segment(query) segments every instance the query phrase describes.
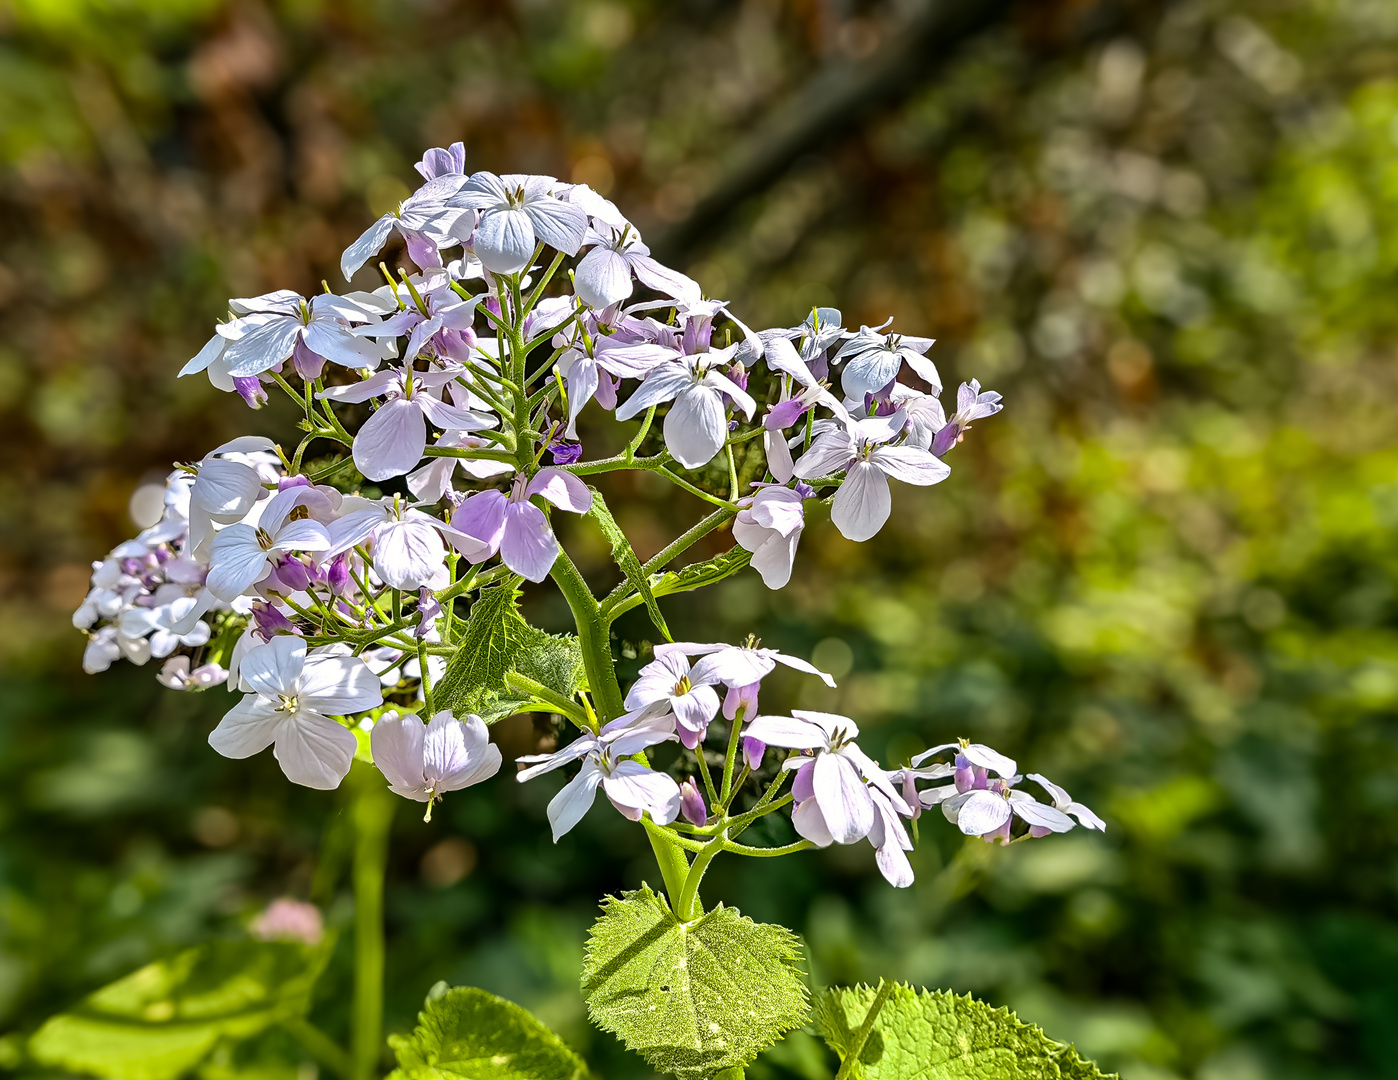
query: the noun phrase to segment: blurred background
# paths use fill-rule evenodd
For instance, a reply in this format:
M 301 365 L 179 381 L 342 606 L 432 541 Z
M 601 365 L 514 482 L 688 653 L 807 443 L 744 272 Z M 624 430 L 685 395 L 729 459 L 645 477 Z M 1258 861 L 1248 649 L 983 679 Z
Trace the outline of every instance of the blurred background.
M 93 561 L 133 531 L 126 505 L 135 486 L 239 433 L 285 434 L 290 417 L 174 376 L 233 296 L 336 282 L 340 250 L 409 190 L 422 149 L 464 139 L 469 169 L 544 172 L 593 185 L 630 213 L 654 248 L 757 326 L 796 324 L 814 303 L 940 340 L 932 352 L 948 386 L 976 376 L 1008 403 L 951 454 L 952 478 L 930 492 L 896 490 L 894 520 L 875 541 L 855 546 L 822 520 L 807 528 L 791 587 L 769 594 L 752 571 L 668 610 L 695 640 L 754 633 L 837 674 L 841 689 L 775 681 L 763 705 L 821 707 L 857 716 L 869 751 L 892 758 L 964 734 L 1055 778 L 1108 819 L 1108 832 L 991 850 L 925 817 L 912 890 L 889 890 L 865 845 L 782 860 L 717 863 L 704 894 L 805 934 L 815 977 L 830 982 L 895 976 L 1004 1003 L 1133 1080 L 1398 1076 L 1398 424 L 1398 7 L 1389 0 L 345 0 L 0 0 L 0 1011 L 0 1031 L 23 1032 L 100 984 L 206 935 L 233 932 L 273 896 L 313 898 L 339 923 L 348 916 L 343 798 L 290 787 L 269 757 L 225 762 L 203 742 L 229 698 L 162 691 L 151 667 L 81 674 L 82 637 L 68 625 Z M 598 896 L 655 876 L 641 832 L 603 809 L 554 847 L 542 814 L 556 783 L 516 786 L 509 771 L 447 801 L 428 827 L 405 805 L 397 818 L 388 899 L 390 1028 L 404 1030 L 434 980 L 485 986 L 539 1011 L 609 1077 L 645 1077 L 644 1066 L 587 1026 L 575 980 Z M 638 486 L 620 517 L 646 555 L 702 514 L 694 500 Z M 798 1038 L 753 1066 L 759 1080 L 828 1078 L 829 1061 Z M 599 584 L 611 573 L 600 538 L 579 527 L 564 539 Z M 317 1022 L 343 1032 L 346 954 L 317 1005 Z M 535 731 L 512 721 L 496 731 L 509 752 L 527 752 Z M 560 629 L 565 613 L 543 593 L 528 598 L 536 621 Z M 617 630 L 640 642 L 648 625 L 633 614 Z

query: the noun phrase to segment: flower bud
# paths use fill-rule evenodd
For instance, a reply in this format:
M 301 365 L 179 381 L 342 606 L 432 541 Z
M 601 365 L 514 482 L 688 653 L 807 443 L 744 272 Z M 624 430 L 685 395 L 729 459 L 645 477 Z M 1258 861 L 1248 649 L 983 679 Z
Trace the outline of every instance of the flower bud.
M 332 592 L 338 595 L 343 592 L 350 579 L 349 564 L 350 556 L 348 552 L 343 552 L 333 558 L 326 571 L 326 581 Z
M 760 740 L 750 737 L 745 737 L 743 741 L 743 750 L 745 762 L 751 770 L 756 770 L 761 767 L 766 748 L 766 744 Z
M 303 592 L 310 586 L 311 577 L 304 563 L 295 557 L 288 555 L 279 561 L 276 568 L 277 577 L 291 592 Z
M 249 377 L 234 377 L 233 381 L 235 389 L 249 407 L 255 410 L 261 408 L 268 400 L 268 394 L 256 376 Z
M 707 820 L 707 810 L 703 797 L 695 785 L 694 780 L 690 777 L 680 785 L 681 797 L 681 814 L 687 821 L 696 826 L 703 826 Z

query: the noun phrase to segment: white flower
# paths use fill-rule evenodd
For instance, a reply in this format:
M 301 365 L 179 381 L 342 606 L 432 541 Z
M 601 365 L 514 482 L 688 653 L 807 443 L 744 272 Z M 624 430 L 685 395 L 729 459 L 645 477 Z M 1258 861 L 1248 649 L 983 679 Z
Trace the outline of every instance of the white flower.
M 841 383 L 846 396 L 862 401 L 866 394 L 877 393 L 894 381 L 904 363 L 908 364 L 920 378 L 929 383 L 934 394 L 941 392 L 942 384 L 935 365 L 924 356 L 936 339 L 891 334 L 885 335 L 867 326 L 862 326 L 859 332 L 843 344 L 834 357 L 834 363 L 844 362 Z
M 468 557 L 486 557 L 481 542 L 394 496 L 375 501 L 348 496 L 343 503 L 344 514 L 329 527 L 327 549 L 324 557 L 328 558 L 366 543 L 370 545 L 374 570 L 385 584 L 399 590 L 416 590 L 424 586 L 439 588 L 446 584 L 444 537 Z
M 752 553 L 751 566 L 759 572 L 766 587 L 774 590 L 782 588 L 789 582 L 797 548 L 804 525 L 803 497 L 800 493 L 784 486 L 761 484 L 757 493 L 740 501 L 742 508 L 733 521 L 733 536 L 739 545 Z
M 662 646 L 657 648 L 655 660 L 641 668 L 636 681 L 627 693 L 623 706 L 633 715 L 646 718 L 674 714 L 680 741 L 692 750 L 703 738 L 720 705 L 720 699 L 714 685 L 718 680 L 716 673 L 701 674 L 692 668 L 682 649 Z
M 459 174 L 450 173 L 433 177 L 390 212 L 383 215 L 343 252 L 341 263 L 342 272 L 347 281 L 371 258 L 379 253 L 393 231 L 398 230 L 408 244 L 410 256 L 420 266 L 433 261 L 426 251 L 450 246 L 458 241 L 452 232 L 462 215 L 462 210 L 449 208 L 445 201 L 460 188 L 466 178 Z M 427 152 L 424 163 L 432 153 L 444 153 L 439 150 Z M 422 172 L 422 162 L 417 166 Z
M 887 445 L 902 432 L 906 416 L 900 411 L 888 417 L 878 417 L 836 424 L 818 436 L 793 469 L 796 477 L 809 480 L 843 471 L 846 475 L 831 505 L 831 519 L 842 534 L 850 540 L 865 541 L 876 535 L 891 514 L 891 496 L 887 480 L 891 477 L 917 486 L 930 486 L 948 477 L 950 468 L 934 454 L 913 445 Z
M 858 736 L 858 726 L 848 717 L 820 712 L 795 710 L 791 716 L 759 716 L 746 728 L 745 735 L 771 746 L 815 751 L 814 761 L 790 758 L 784 767 L 799 769 L 793 788 L 799 803 L 806 802 L 796 790 L 808 783 L 820 819 L 818 824 L 812 814 L 793 814 L 793 821 L 799 833 L 818 843 L 827 835 L 836 843 L 849 844 L 867 836 L 874 825 L 876 811 L 868 785 L 879 788 L 900 811 L 907 811 L 906 805 L 889 780 L 886 773 L 852 741 Z M 810 827 L 813 836 L 802 830 Z
M 517 773 L 520 783 L 582 758 L 582 770 L 550 801 L 547 811 L 555 842 L 579 822 L 593 803 L 599 784 L 615 807 L 633 821 L 648 813 L 657 824 L 667 825 L 679 815 L 681 796 L 679 785 L 671 777 L 631 759 L 646 747 L 675 738 L 673 722 L 666 716 L 639 720 L 626 716 L 605 726 L 598 735 L 586 734 L 552 755 L 527 755 L 516 760 L 531 766 Z
M 831 688 L 837 687 L 833 677 L 815 667 L 806 660 L 753 644 L 738 646 L 722 643 L 703 643 L 679 642 L 657 645 L 654 650 L 657 660 L 675 655 L 703 657 L 692 669 L 691 678 L 705 684 L 716 680 L 729 688 L 739 688 L 756 683 L 770 674 L 778 663 L 801 672 L 818 676 Z
M 1081 803 L 1074 801 L 1066 790 L 1048 780 L 1040 774 L 1028 774 L 1028 779 L 1033 780 L 1046 790 L 1050 796 L 1056 809 L 1077 819 L 1083 827 L 1105 832 L 1105 822 L 1091 810 Z
M 298 637 L 283 636 L 248 651 L 239 664 L 239 688 L 246 694 L 241 702 L 228 712 L 209 736 L 210 746 L 228 758 L 247 758 L 271 745 L 285 775 L 293 782 L 317 789 L 335 789 L 347 773 L 358 746 L 353 733 L 328 717 L 363 712 L 383 703 L 377 679 L 361 659 L 346 654 L 344 647 L 332 646 L 307 654 L 305 642 Z
M 403 797 L 427 803 L 426 820 L 430 820 L 433 801 L 439 801 L 442 793 L 458 790 L 485 780 L 498 772 L 502 758 L 498 747 L 490 743 L 486 725 L 479 716 L 472 714 L 458 721 L 449 710 L 436 712 L 427 726 L 415 714 L 400 717 L 395 713 L 387 713 L 375 723 L 371 735 L 371 747 L 375 764 L 389 781 L 391 790 Z
M 512 274 L 526 267 L 539 240 L 570 256 L 577 253 L 586 235 L 587 215 L 580 207 L 557 198 L 551 192 L 557 182 L 553 177 L 516 174 L 497 175 L 487 172 L 477 172 L 446 202 L 449 207 L 479 210 L 480 218 L 472 240 L 473 251 L 487 269 L 496 274 Z
M 225 525 L 241 521 L 257 501 L 269 492 L 263 484 L 276 481 L 280 473 L 272 439 L 258 436 L 244 436 L 223 444 L 207 454 L 197 465 L 197 472 L 189 491 L 189 544 L 191 551 L 207 554 L 207 544 L 214 534 L 214 524 Z
M 287 488 L 253 509 L 261 511 L 256 523 L 244 522 L 227 526 L 214 537 L 211 547 L 209 572 L 206 581 L 208 593 L 220 600 L 228 602 L 245 593 L 269 574 L 276 557 L 294 551 L 323 552 L 332 545 L 324 525 L 309 516 L 297 516 L 292 512 L 302 508 L 308 500 L 327 497 L 317 489 L 303 486 Z
M 675 459 L 688 468 L 699 468 L 713 459 L 724 446 L 728 433 L 724 394 L 751 420 L 756 407 L 754 400 L 722 372 L 738 345 L 695 355 L 685 355 L 657 364 L 630 398 L 617 408 L 616 419 L 625 420 L 656 405 L 673 399 L 675 403 L 666 415 L 663 428 L 666 446 Z
M 228 679 L 229 672 L 218 664 L 211 663 L 192 670 L 189 656 L 180 655 L 170 657 L 166 661 L 157 677 L 158 681 L 168 688 L 181 691 L 191 689 L 203 690 L 222 684 Z
M 354 436 L 352 450 L 355 465 L 366 478 L 377 481 L 408 473 L 421 461 L 426 447 L 428 419 L 439 428 L 456 431 L 475 431 L 493 427 L 499 422 L 495 417 L 470 411 L 440 400 L 443 387 L 455 381 L 456 373 L 448 371 L 417 372 L 411 369 L 394 367 L 378 373 L 358 383 L 332 387 L 318 394 L 318 398 L 355 403 L 382 396 L 386 400 L 369 418 Z
M 635 227 L 628 222 L 617 225 L 596 222 L 588 229 L 583 244 L 595 246 L 579 262 L 573 275 L 577 295 L 587 306 L 600 309 L 619 303 L 629 297 L 633 291 L 632 274 L 648 287 L 674 299 L 697 300 L 703 295 L 697 282 L 683 274 L 666 267 L 652 258 Z

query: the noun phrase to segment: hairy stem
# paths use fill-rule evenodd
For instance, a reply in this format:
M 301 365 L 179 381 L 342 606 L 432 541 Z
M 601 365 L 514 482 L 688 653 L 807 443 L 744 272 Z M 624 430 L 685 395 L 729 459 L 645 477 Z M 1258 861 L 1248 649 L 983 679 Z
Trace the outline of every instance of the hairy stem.
M 659 867 L 672 910 L 681 919 L 678 903 L 684 887 L 689 870 L 689 864 L 679 843 L 679 837 L 651 821 L 647 815 L 640 818 L 645 828 Z
M 549 573 L 566 599 L 573 614 L 589 686 L 599 709 L 606 720 L 615 719 L 624 713 L 623 697 L 618 682 L 611 652 L 609 622 L 602 613 L 587 584 L 565 551 L 561 550 Z
M 703 913 L 698 893 L 699 886 L 710 863 L 723 849 L 727 841 L 726 831 L 722 831 L 696 854 L 688 869 L 681 892 L 675 915 L 682 920 L 688 921 L 696 918 Z

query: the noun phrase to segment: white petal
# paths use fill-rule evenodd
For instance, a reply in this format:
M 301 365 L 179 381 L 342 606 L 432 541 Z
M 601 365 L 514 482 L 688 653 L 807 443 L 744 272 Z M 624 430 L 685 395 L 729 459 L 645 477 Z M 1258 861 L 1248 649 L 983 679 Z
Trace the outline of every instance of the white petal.
M 559 508 L 578 514 L 585 514 L 591 509 L 593 496 L 586 484 L 578 477 L 562 469 L 549 467 L 539 471 L 529 483 L 526 490 L 529 496 L 538 495 Z
M 619 763 L 610 775 L 601 781 L 607 796 L 616 804 L 649 813 L 655 822 L 662 825 L 670 824 L 678 815 L 681 796 L 680 788 L 672 777 L 652 770 L 638 762 L 627 760 Z
M 682 300 L 699 300 L 703 293 L 698 283 L 684 274 L 665 266 L 649 256 L 630 254 L 629 261 L 637 278 L 649 288 L 675 299 Z
M 236 759 L 246 758 L 260 752 L 273 743 L 285 714 L 277 712 L 274 704 L 254 695 L 247 695 L 225 715 L 208 737 L 209 745 L 223 756 Z
M 237 524 L 224 529 L 215 536 L 211 546 L 210 567 L 206 582 L 209 592 L 219 599 L 228 602 L 243 594 L 270 572 L 270 564 L 252 526 Z
M 593 803 L 597 788 L 602 778 L 601 770 L 592 760 L 585 761 L 579 774 L 561 789 L 548 805 L 547 813 L 552 829 L 554 842 L 569 831 L 581 820 Z
M 404 474 L 415 468 L 423 456 L 426 444 L 426 423 L 421 409 L 411 400 L 397 398 L 380 407 L 362 426 L 353 441 L 353 456 L 356 467 L 368 479 L 377 481 Z
M 1016 761 L 982 744 L 972 743 L 959 750 L 973 764 L 987 769 L 1006 779 L 1014 776 L 1017 771 Z
M 256 501 L 263 491 L 261 478 L 255 469 L 245 463 L 216 458 L 209 458 L 200 464 L 199 472 L 190 491 L 190 506 L 208 514 L 214 521 L 224 524 L 240 521 Z
M 946 479 L 950 472 L 949 466 L 939 458 L 925 450 L 910 446 L 887 447 L 876 447 L 871 456 L 872 461 L 887 475 L 906 483 L 921 486 L 929 486 Z
M 357 740 L 349 730 L 325 717 L 303 711 L 282 725 L 275 741 L 274 753 L 288 779 L 297 784 L 320 790 L 335 789 L 348 773 L 357 748 Z
M 686 367 L 677 363 L 666 362 L 651 369 L 640 386 L 627 401 L 618 406 L 615 417 L 619 420 L 626 420 L 650 408 L 673 398 L 691 384 L 692 380 Z
M 496 274 L 512 274 L 522 269 L 528 264 L 535 247 L 535 231 L 531 218 L 522 211 L 505 209 L 488 212 L 477 227 L 473 246 L 477 256 L 487 269 Z
M 590 307 L 601 309 L 620 302 L 630 296 L 633 290 L 630 265 L 623 256 L 609 247 L 599 246 L 593 248 L 577 265 L 574 276 L 575 287 L 578 297 Z
M 247 377 L 261 374 L 290 357 L 303 325 L 299 318 L 281 317 L 268 322 L 228 345 L 223 358 L 232 377 Z
M 964 834 L 972 836 L 983 836 L 1000 828 L 1010 819 L 1012 813 L 1009 801 L 1001 795 L 982 790 L 967 791 L 956 810 L 956 824 Z
M 403 590 L 416 590 L 429 583 L 444 565 L 446 550 L 440 534 L 430 525 L 414 521 L 389 521 L 380 528 L 375 537 L 373 554 L 375 570 L 383 581 L 392 588 Z
M 298 684 L 298 692 L 301 703 L 317 712 L 329 715 L 359 713 L 382 705 L 381 683 L 362 658 L 352 656 L 317 654 L 313 653 L 306 658 Z
M 291 635 L 274 637 L 271 642 L 250 648 L 242 658 L 239 670 L 240 686 L 272 699 L 294 693 L 305 662 L 306 646 L 302 638 Z
M 831 507 L 831 520 L 847 539 L 858 542 L 866 541 L 878 533 L 891 514 L 891 496 L 885 476 L 878 467 L 868 461 L 859 461 L 849 467 L 846 477 L 836 494 Z
M 1016 815 L 1032 826 L 1048 829 L 1052 832 L 1059 833 L 1070 831 L 1074 826 L 1073 820 L 1060 810 L 1036 801 L 1027 795 L 1023 798 L 1010 800 L 1010 809 Z
M 675 459 L 688 468 L 699 468 L 713 459 L 723 447 L 727 437 L 727 423 L 720 393 L 712 388 L 701 385 L 690 387 L 679 394 L 666 416 L 663 429 L 666 446 Z
M 792 824 L 798 834 L 820 847 L 826 847 L 835 842 L 820 810 L 818 800 L 814 798 L 808 798 L 797 804 L 792 812 Z
M 534 235 L 548 245 L 569 255 L 576 255 L 585 237 L 587 229 L 587 215 L 581 208 L 573 204 L 549 196 L 541 199 L 528 201 L 523 209 L 533 226 Z
M 347 281 L 372 257 L 380 252 L 392 231 L 395 218 L 390 214 L 386 214 L 373 223 L 363 234 L 343 252 L 341 262 L 342 272 Z
M 796 717 L 772 715 L 760 715 L 752 721 L 744 731 L 745 735 L 759 740 L 767 744 L 792 749 L 823 749 L 828 743 L 827 733 L 818 725 Z
M 845 470 L 855 458 L 854 445 L 848 433 L 842 428 L 820 435 L 814 440 L 809 450 L 794 463 L 794 476 L 807 480 L 834 474 Z
M 375 723 L 370 738 L 374 763 L 388 780 L 391 786 L 400 793 L 422 791 L 422 799 L 426 797 L 425 793 L 423 759 L 425 727 L 415 715 L 396 717 L 387 714 Z
M 853 764 L 841 755 L 828 753 L 817 754 L 812 779 L 816 798 L 831 834 L 837 843 L 852 843 L 868 834 L 874 823 L 874 810 L 872 798 Z

